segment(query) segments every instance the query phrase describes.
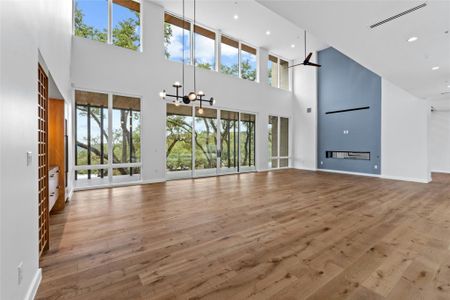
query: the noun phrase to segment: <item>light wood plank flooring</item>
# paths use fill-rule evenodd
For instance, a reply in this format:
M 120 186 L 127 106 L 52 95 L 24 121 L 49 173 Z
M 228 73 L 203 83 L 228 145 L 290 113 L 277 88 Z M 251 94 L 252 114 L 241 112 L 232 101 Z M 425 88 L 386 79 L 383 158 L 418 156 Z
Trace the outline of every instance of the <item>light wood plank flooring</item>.
M 412 183 L 374 178 L 293 170 L 278 171 L 166 182 L 156 184 L 77 192 L 63 213 L 51 217 L 51 250 L 42 258 L 43 278 L 36 299 L 315 299 L 450 299 L 450 175 L 435 174 L 431 184 Z

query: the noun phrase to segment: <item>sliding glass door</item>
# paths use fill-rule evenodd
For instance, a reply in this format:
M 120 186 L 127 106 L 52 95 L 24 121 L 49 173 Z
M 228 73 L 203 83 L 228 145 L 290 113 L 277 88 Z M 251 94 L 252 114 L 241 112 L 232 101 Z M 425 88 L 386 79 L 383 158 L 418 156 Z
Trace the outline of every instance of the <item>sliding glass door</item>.
M 187 178 L 192 176 L 193 154 L 192 130 L 193 126 L 193 122 L 192 107 L 188 106 L 177 106 L 169 103 L 167 106 L 166 131 L 166 171 L 171 174 L 171 179 L 180 178 Z
M 75 135 L 76 139 L 75 154 L 75 183 L 77 188 L 82 188 L 90 186 L 99 186 L 117 183 L 134 182 L 140 180 L 141 166 L 141 155 L 140 147 L 141 129 L 140 125 L 141 121 L 141 99 L 137 97 L 132 97 L 107 93 L 103 93 L 75 90 Z
M 255 170 L 255 126 L 256 116 L 253 114 L 207 108 L 201 110 L 197 107 L 167 104 L 166 141 L 166 167 L 168 179 L 172 179 L 196 177 L 209 176 Z
M 194 176 L 209 176 L 217 174 L 217 156 L 218 148 L 217 132 L 218 122 L 216 109 L 204 108 L 200 112 L 198 106 L 195 109 L 195 133 L 194 137 L 195 141 L 195 171 Z
M 255 123 L 256 119 L 255 115 L 251 114 L 241 113 L 240 116 L 240 128 L 239 132 L 240 140 L 240 171 L 250 171 L 255 170 Z
M 220 166 L 219 172 L 223 174 L 234 173 L 238 171 L 239 148 L 238 149 L 239 143 L 238 139 L 239 133 L 239 113 L 225 110 L 221 110 L 220 119 L 220 137 L 221 145 L 220 143 L 219 168 Z

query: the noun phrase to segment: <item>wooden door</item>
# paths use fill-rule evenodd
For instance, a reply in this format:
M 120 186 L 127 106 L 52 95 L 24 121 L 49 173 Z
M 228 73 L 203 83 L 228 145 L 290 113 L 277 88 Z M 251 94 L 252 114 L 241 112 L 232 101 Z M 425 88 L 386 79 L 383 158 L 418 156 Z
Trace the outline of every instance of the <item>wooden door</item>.
M 39 249 L 40 257 L 49 247 L 49 221 L 48 198 L 48 77 L 43 69 L 39 64 L 38 69 L 38 193 L 39 233 Z

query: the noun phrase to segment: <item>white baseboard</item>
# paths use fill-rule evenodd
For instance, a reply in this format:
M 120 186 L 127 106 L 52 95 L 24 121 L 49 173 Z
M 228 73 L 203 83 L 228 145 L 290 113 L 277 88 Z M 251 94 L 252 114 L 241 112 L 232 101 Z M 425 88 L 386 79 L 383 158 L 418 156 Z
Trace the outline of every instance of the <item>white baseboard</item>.
M 42 279 L 42 271 L 40 267 L 39 269 L 37 269 L 33 279 L 31 283 L 25 296 L 24 300 L 32 300 L 35 298 L 37 291 Z
M 435 173 L 439 173 L 450 174 L 450 170 L 433 170 L 430 172 Z
M 126 182 L 110 184 L 97 185 L 78 187 L 76 187 L 72 190 L 75 191 L 92 190 L 97 189 L 101 189 L 117 187 L 122 187 L 139 185 L 155 183 L 164 182 L 167 180 L 165 179 L 153 179 L 149 180 L 143 180 L 132 182 Z
M 293 167 L 296 169 L 310 171 L 316 171 L 319 169 L 315 168 L 303 167 Z
M 427 183 L 431 182 L 431 179 L 413 178 L 409 177 L 395 176 L 385 175 L 381 175 L 380 178 L 385 179 L 394 180 L 405 181 L 421 183 Z
M 353 175 L 359 176 L 374 177 L 378 178 L 381 176 L 377 174 L 362 173 L 356 172 L 341 171 L 339 170 L 321 169 L 317 169 L 316 171 L 323 172 L 336 173 L 340 174 Z

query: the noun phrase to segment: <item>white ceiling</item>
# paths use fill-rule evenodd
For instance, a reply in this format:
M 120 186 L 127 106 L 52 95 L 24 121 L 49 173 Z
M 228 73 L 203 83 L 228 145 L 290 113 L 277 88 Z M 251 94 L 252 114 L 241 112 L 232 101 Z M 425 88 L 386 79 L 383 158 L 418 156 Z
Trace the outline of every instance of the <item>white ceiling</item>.
M 287 59 L 296 59 L 303 58 L 303 27 L 308 31 L 308 51 L 319 50 L 331 45 L 348 56 L 390 81 L 419 97 L 432 100 L 450 100 L 450 94 L 440 94 L 450 91 L 450 33 L 444 34 L 450 27 L 450 1 L 428 1 L 425 8 L 416 11 L 373 29 L 368 28 L 372 24 L 423 3 L 423 1 L 403 0 L 379 0 L 329 1 L 311 0 L 307 1 L 283 0 L 197 0 L 197 22 L 213 29 L 219 29 L 224 33 L 256 46 L 264 48 Z M 181 0 L 153 0 L 175 14 L 181 14 Z M 189 19 L 193 17 L 192 0 L 186 0 L 186 14 Z M 420 37 L 415 43 L 408 43 L 407 39 L 412 36 Z M 440 70 L 432 71 L 432 66 L 439 66 Z M 232 17 L 236 14 L 240 17 L 237 21 Z M 266 35 L 267 30 L 271 31 L 270 36 Z M 295 44 L 296 48 L 291 48 L 291 44 Z
M 246 42 L 256 47 L 261 47 L 286 59 L 291 59 L 303 57 L 303 29 L 287 20 L 264 6 L 253 0 L 197 0 L 197 23 L 215 30 L 220 30 L 225 34 L 229 36 Z M 166 10 L 181 16 L 182 12 L 182 0 L 153 0 L 157 3 L 165 8 Z M 312 36 L 308 35 L 308 50 L 318 50 L 328 47 L 328 45 L 318 41 Z M 186 0 L 185 4 L 186 18 L 193 19 L 193 0 Z M 233 18 L 236 13 L 240 17 L 236 20 Z M 266 35 L 268 29 L 272 34 Z M 295 43 L 295 48 L 290 47 Z
M 304 27 L 316 36 L 365 66 L 399 86 L 419 97 L 432 100 L 450 100 L 450 94 L 440 95 L 450 90 L 450 33 L 443 33 L 450 30 L 450 1 L 427 1 L 426 7 L 416 11 L 373 29 L 369 29 L 370 25 L 418 5 L 425 1 L 381 1 L 318 1 L 256 0 L 260 3 L 299 26 Z M 412 36 L 420 37 L 415 43 L 408 43 L 407 39 Z M 439 66 L 440 70 L 432 71 L 432 66 Z

